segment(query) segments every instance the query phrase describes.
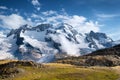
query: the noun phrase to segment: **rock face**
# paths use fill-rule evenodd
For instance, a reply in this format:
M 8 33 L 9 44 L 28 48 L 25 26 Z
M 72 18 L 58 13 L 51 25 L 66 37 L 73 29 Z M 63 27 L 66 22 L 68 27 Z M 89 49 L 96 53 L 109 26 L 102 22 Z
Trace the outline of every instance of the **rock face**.
M 116 45 L 118 46 L 110 47 L 112 48 L 103 49 L 93 52 L 93 53 L 78 57 L 71 57 L 63 59 L 61 59 L 56 62 L 61 63 L 65 63 L 81 66 L 119 66 L 120 64 L 120 45 Z
M 96 33 L 92 31 L 88 34 L 87 35 L 86 39 L 89 43 L 90 42 L 92 43 L 88 45 L 91 47 L 93 45 L 94 48 L 99 49 L 100 48 L 99 45 L 98 45 L 99 44 L 103 44 L 101 45 L 104 46 L 106 48 L 107 47 L 111 47 L 113 40 L 111 38 L 107 37 L 107 35 L 103 33 Z M 97 43 L 96 44 L 95 40 L 99 42 L 98 43 L 97 45 Z M 95 43 L 96 45 L 94 45 Z
M 37 62 L 50 62 L 56 59 L 56 55 L 58 54 L 62 54 L 68 56 L 79 56 L 84 55 L 90 53 L 99 49 L 106 48 L 116 45 L 112 43 L 115 42 L 105 34 L 103 33 L 95 32 L 91 31 L 90 33 L 82 33 L 77 30 L 72 26 L 64 23 L 57 26 L 53 26 L 50 24 L 41 24 L 37 26 L 33 27 L 32 27 L 28 25 L 24 25 L 17 29 L 11 30 L 11 31 L 7 36 L 3 42 L 7 43 L 6 44 L 9 44 L 9 46 L 7 45 L 7 48 L 5 45 L 6 48 L 3 48 L 6 50 L 2 50 L 5 52 L 3 53 L 7 53 L 11 55 L 13 55 L 11 56 L 20 60 L 31 60 Z M 4 47 L 2 46 L 0 46 L 0 48 Z M 4 57 L 7 58 L 9 57 Z

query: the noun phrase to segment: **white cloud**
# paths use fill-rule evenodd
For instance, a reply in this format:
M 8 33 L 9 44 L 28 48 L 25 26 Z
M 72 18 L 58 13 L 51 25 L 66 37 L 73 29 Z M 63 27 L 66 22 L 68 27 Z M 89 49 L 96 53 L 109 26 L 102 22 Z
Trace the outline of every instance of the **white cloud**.
M 102 18 L 110 18 L 119 17 L 120 15 L 116 14 L 96 14 L 97 17 Z
M 67 15 L 69 14 L 65 15 L 64 14 L 62 15 L 63 14 L 53 13 L 58 15 L 54 15 L 50 17 L 45 17 L 45 21 L 43 22 L 48 23 L 50 23 L 56 25 L 60 24 L 61 23 L 67 23 L 71 25 L 81 32 L 82 33 L 87 33 L 91 31 L 91 30 L 97 32 L 100 30 L 99 26 L 101 26 L 97 23 L 99 22 L 88 21 L 86 17 L 85 19 L 85 17 L 76 15 L 71 16 Z M 46 15 L 45 13 L 44 15 Z
M 36 5 L 39 6 L 40 4 L 38 0 L 32 0 L 32 3 L 35 7 Z
M 9 9 L 5 6 L 0 6 L 0 9 L 5 9 L 3 10 Z
M 61 10 L 62 14 L 67 15 L 68 15 L 65 9 L 63 7 Z
M 53 14 L 57 15 L 57 12 L 52 10 L 49 11 L 46 11 L 41 13 L 46 16 L 53 15 Z
M 36 8 L 39 12 L 40 8 L 40 7 L 36 7 Z
M 40 3 L 38 0 L 32 0 L 31 2 L 34 7 L 39 11 L 40 9 L 41 4 Z
M 26 23 L 31 24 L 32 24 L 32 23 L 26 20 L 21 16 L 16 14 L 12 14 L 8 16 L 2 15 L 0 15 L 0 19 L 1 23 L 0 24 L 1 26 L 0 27 L 11 29 L 15 29 L 21 26 L 21 25 L 28 24 Z
M 33 13 L 31 15 L 31 19 L 32 18 L 35 25 L 42 24 L 40 23 L 44 21 L 46 19 L 41 16 L 37 14 Z
M 91 31 L 91 30 L 97 32 L 99 31 L 99 26 L 98 22 L 88 21 L 87 20 L 85 17 L 76 15 L 75 15 L 68 17 L 68 19 L 64 20 L 64 22 L 69 24 L 76 28 L 79 32 L 83 33 L 87 33 Z
M 66 52 L 67 52 L 68 55 L 75 56 L 80 56 L 79 51 L 80 53 L 79 47 L 75 44 L 69 41 L 64 37 L 66 36 L 61 35 L 59 38 L 60 40 L 61 45 L 62 43 L 61 48 L 62 50 Z
M 0 14 L 0 18 L 1 22 L 0 25 L 6 27 L 10 29 L 13 28 L 17 28 L 21 26 L 22 25 L 26 24 L 26 23 L 34 25 L 33 24 L 37 25 L 35 24 L 44 23 L 49 23 L 55 25 L 55 26 L 61 23 L 67 23 L 71 25 L 81 32 L 82 33 L 87 33 L 91 31 L 91 30 L 97 32 L 100 30 L 99 26 L 100 26 L 97 22 L 89 21 L 88 21 L 86 17 L 77 15 L 73 15 L 71 16 L 66 13 L 64 9 L 63 10 L 62 14 L 60 11 L 59 13 L 55 11 L 51 10 L 45 12 L 41 12 L 41 14 L 37 15 L 39 14 L 32 13 L 30 18 L 28 15 L 27 19 L 23 19 L 25 18 L 17 14 L 7 15 L 9 16 L 1 15 Z M 46 16 L 49 15 L 51 16 Z M 67 14 L 64 14 L 65 13 Z
M 86 20 L 86 18 L 82 16 L 74 15 L 70 17 L 68 18 L 70 19 L 65 20 L 65 23 L 67 23 L 73 26 L 79 26 L 79 25 L 84 23 Z
M 15 9 L 15 12 L 18 12 L 18 9 Z
M 78 45 L 74 43 L 69 41 L 69 40 L 66 39 L 64 35 L 51 35 L 52 39 L 57 42 L 61 44 L 60 49 L 64 52 L 71 56 L 80 56 L 79 51 L 80 53 L 79 46 Z
M 39 15 L 33 13 L 31 16 L 31 17 L 36 18 L 40 17 L 39 16 Z

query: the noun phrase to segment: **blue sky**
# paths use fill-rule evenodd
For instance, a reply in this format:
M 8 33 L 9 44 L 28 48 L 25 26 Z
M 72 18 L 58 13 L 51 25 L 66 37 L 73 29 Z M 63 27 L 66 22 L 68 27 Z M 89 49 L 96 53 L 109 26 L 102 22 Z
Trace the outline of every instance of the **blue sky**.
M 91 30 L 98 32 L 104 32 L 115 40 L 116 40 L 120 39 L 120 31 L 119 33 L 120 27 L 120 0 L 0 0 L 0 27 L 1 29 L 6 28 L 12 29 L 10 28 L 16 28 L 21 25 L 25 23 L 27 23 L 33 25 L 46 22 L 47 23 L 56 23 L 63 22 L 72 23 L 72 24 L 71 25 L 75 26 L 79 26 L 80 29 L 83 29 L 79 31 L 88 32 Z M 10 23 L 7 23 L 8 21 Z M 5 22 L 6 20 L 7 22 Z M 72 22 L 74 22 L 73 24 Z M 82 27 L 83 26 L 85 27 Z M 87 29 L 89 30 L 86 30 Z

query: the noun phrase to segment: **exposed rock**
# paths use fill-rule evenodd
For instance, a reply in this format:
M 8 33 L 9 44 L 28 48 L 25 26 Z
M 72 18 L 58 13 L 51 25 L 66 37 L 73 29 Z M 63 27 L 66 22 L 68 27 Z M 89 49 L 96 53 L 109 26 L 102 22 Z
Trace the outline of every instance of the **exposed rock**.
M 18 67 L 23 66 L 26 67 L 24 66 L 33 67 L 38 67 L 36 68 L 40 67 L 44 67 L 40 64 L 38 64 L 31 61 L 11 61 L 13 62 L 9 62 L 4 64 L 0 64 L 0 74 L 2 78 L 13 77 L 17 74 L 23 72 L 25 72 L 25 70 Z

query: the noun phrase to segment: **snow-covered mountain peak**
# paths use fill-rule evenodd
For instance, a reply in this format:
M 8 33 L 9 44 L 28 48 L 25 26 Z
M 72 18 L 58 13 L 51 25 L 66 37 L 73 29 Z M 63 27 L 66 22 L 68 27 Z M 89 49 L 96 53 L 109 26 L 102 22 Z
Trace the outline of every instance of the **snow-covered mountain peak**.
M 90 36 L 98 40 L 103 39 L 109 39 L 109 41 L 114 41 L 108 37 L 105 33 L 100 33 L 96 32 L 96 33 L 92 31 L 89 33 Z
M 97 41 L 95 42 L 99 45 L 98 46 L 101 44 L 103 45 L 101 46 L 102 48 L 111 47 L 113 44 L 113 40 L 104 33 L 95 32 L 91 31 L 90 33 L 86 34 L 88 36 L 86 38 L 88 42 L 95 41 Z M 98 47 L 98 49 L 99 49 L 99 48 Z
M 41 24 L 33 27 L 29 25 L 24 25 L 22 26 L 17 29 L 12 29 L 8 35 L 7 34 L 7 38 L 4 38 L 6 43 L 11 45 L 10 46 L 10 47 L 7 47 L 8 50 L 3 50 L 5 51 L 13 56 L 18 59 L 23 60 L 32 60 L 38 62 L 48 62 L 54 60 L 55 60 L 57 54 L 64 56 L 62 55 L 67 56 L 78 56 L 90 53 L 91 52 L 99 49 L 113 46 L 113 40 L 107 36 L 107 35 L 103 33 L 95 32 L 91 31 L 90 33 L 85 33 L 85 34 L 80 32 L 74 27 L 66 23 L 63 23 L 56 26 L 54 26 L 50 24 Z M 14 51 L 11 47 L 13 47 L 14 45 Z M 7 43 L 6 41 L 7 39 Z M 10 40 L 12 41 L 9 41 Z

